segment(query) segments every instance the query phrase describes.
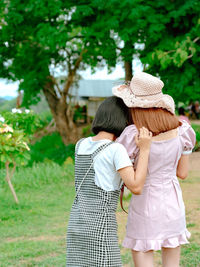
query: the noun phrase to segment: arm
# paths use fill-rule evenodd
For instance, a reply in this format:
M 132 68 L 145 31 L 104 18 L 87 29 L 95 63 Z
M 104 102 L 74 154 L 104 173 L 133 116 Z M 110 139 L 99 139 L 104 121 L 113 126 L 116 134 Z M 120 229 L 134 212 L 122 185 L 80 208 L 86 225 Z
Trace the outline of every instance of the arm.
M 121 177 L 125 184 L 129 189 L 132 193 L 137 194 L 141 194 L 145 182 L 146 176 L 148 163 L 149 151 L 140 151 L 137 168 L 135 172 L 133 168 L 134 167 L 128 167 L 121 169 L 118 171 Z
M 148 160 L 152 134 L 146 129 L 141 128 L 143 129 L 140 129 L 140 133 L 139 137 L 136 137 L 136 141 L 135 139 L 137 145 L 140 149 L 138 162 L 136 171 L 134 171 L 133 167 L 126 167 L 119 170 L 118 171 L 122 179 L 131 192 L 135 194 L 141 194 L 145 181 L 147 172 Z
M 196 142 L 196 135 L 194 131 L 190 125 L 187 122 L 183 121 L 182 120 L 182 124 L 179 128 L 179 132 L 180 138 L 182 145 L 182 154 L 179 160 L 176 172 L 177 176 L 181 179 L 185 179 L 187 177 L 189 168 L 189 155 L 191 154 Z
M 188 176 L 189 162 L 189 155 L 182 155 L 180 159 L 179 160 L 177 168 L 176 174 L 180 179 L 184 179 Z

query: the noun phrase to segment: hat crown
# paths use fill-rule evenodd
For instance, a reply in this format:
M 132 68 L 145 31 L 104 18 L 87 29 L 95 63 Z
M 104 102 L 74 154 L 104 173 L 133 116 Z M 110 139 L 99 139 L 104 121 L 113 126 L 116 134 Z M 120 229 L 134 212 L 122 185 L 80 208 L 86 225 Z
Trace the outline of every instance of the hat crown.
M 132 93 L 137 96 L 146 96 L 155 95 L 161 93 L 162 93 L 162 89 L 164 85 L 164 84 L 160 79 L 156 77 L 151 75 L 144 72 L 139 72 L 134 75 L 131 81 L 130 86 Z
M 158 78 L 149 74 L 143 72 L 139 72 L 134 75 L 129 85 L 123 85 L 117 86 L 112 89 L 114 95 L 121 98 L 123 100 L 127 107 L 132 108 L 161 108 L 166 109 L 173 114 L 175 114 L 175 104 L 173 99 L 171 96 L 162 93 L 162 89 L 165 84 Z

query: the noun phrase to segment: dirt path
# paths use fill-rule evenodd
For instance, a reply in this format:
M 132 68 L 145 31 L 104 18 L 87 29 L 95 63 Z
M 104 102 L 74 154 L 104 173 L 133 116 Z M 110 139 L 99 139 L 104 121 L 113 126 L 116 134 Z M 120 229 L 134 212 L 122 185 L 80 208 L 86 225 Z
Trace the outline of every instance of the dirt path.
M 200 120 L 191 120 L 191 124 L 195 124 L 200 125 Z
M 198 170 L 200 175 L 200 152 L 194 152 L 196 153 L 192 153 L 190 156 L 190 171 L 197 171 L 198 173 Z

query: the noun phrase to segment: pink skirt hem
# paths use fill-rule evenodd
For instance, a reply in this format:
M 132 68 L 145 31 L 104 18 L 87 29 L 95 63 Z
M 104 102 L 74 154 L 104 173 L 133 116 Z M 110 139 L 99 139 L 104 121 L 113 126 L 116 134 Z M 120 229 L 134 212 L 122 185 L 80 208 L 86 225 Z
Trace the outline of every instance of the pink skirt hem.
M 187 238 L 190 238 L 191 235 L 189 231 L 186 229 L 184 233 L 177 235 L 179 236 L 172 237 L 162 240 L 157 239 L 157 240 L 146 239 L 144 240 L 138 239 L 134 239 L 126 237 L 125 238 L 122 244 L 125 248 L 128 248 L 136 251 L 140 251 L 145 252 L 151 250 L 155 250 L 153 251 L 160 250 L 161 250 L 162 247 L 169 248 L 174 248 L 184 244 L 188 244 L 189 242 Z

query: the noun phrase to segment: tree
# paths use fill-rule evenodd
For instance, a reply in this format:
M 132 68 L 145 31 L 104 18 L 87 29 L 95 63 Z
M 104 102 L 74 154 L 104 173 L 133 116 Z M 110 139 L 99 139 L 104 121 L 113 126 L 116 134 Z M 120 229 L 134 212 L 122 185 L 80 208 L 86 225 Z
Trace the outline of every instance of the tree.
M 132 64 L 132 60 L 136 57 L 140 58 L 144 66 L 144 70 L 161 77 L 165 84 L 164 90 L 173 96 L 176 102 L 181 101 L 186 101 L 192 98 L 194 99 L 199 97 L 199 92 L 200 84 L 199 73 L 200 63 L 199 65 L 200 39 L 199 33 L 200 31 L 200 4 L 197 0 L 179 1 L 168 0 L 156 1 L 149 0 L 145 1 L 132 0 L 134 1 L 125 0 L 123 1 L 115 0 L 108 1 L 92 1 L 94 5 L 98 3 L 98 7 L 96 20 L 91 26 L 90 19 L 86 20 L 88 23 L 88 28 L 97 25 L 101 26 L 101 32 L 105 31 L 109 32 L 116 45 L 116 62 L 121 62 L 124 64 L 126 80 L 131 80 L 133 72 Z M 103 21 L 102 25 L 99 21 Z
M 144 2 L 151 7 L 151 12 L 146 14 L 148 21 L 147 25 L 143 29 L 144 49 L 139 52 L 141 61 L 144 65 L 144 69 L 152 74 L 160 76 L 165 84 L 164 91 L 170 94 L 175 100 L 175 102 L 185 102 L 199 98 L 200 82 L 199 74 L 200 68 L 200 45 L 199 47 L 200 39 L 199 33 L 200 31 L 200 3 L 194 0 L 182 1 L 177 1 L 165 0 L 160 2 L 146 1 Z
M 200 81 L 199 75 L 200 67 L 200 35 L 199 37 L 200 29 L 200 4 L 197 0 L 179 1 L 168 0 L 156 1 L 149 0 L 145 1 L 120 1 L 115 0 L 109 1 L 108 5 L 117 6 L 117 9 L 110 9 L 113 14 L 110 19 L 115 19 L 116 23 L 113 23 L 113 29 L 119 39 L 118 43 L 122 42 L 122 47 L 119 55 L 119 59 L 124 61 L 127 81 L 131 79 L 133 70 L 131 64 L 133 58 L 137 56 L 142 62 L 144 66 L 144 70 L 153 74 L 161 77 L 165 84 L 164 90 L 171 95 L 172 95 L 176 102 L 180 101 L 184 102 L 191 99 L 199 99 Z
M 12 178 L 16 169 L 16 165 L 25 165 L 29 159 L 30 155 L 29 157 L 28 151 L 30 150 L 27 144 L 28 139 L 25 135 L 24 131 L 22 130 L 15 130 L 7 124 L 3 123 L 0 120 L 0 165 L 2 162 L 5 166 L 6 172 L 6 180 L 8 184 L 16 203 L 18 204 L 19 203 L 15 190 L 11 181 Z
M 76 138 L 76 133 L 73 121 L 73 111 L 70 104 L 69 91 L 71 86 L 78 78 L 77 71 L 84 68 L 88 65 L 100 65 L 103 58 L 109 62 L 116 58 L 115 51 L 112 47 L 113 41 L 109 42 L 109 36 L 106 36 L 107 32 L 103 32 L 104 40 L 103 44 L 99 42 L 98 33 L 102 38 L 102 33 L 95 32 L 95 36 L 86 32 L 84 26 L 77 22 L 82 22 L 81 17 L 90 16 L 90 22 L 94 21 L 96 17 L 93 13 L 93 9 L 86 5 L 82 5 L 78 8 L 76 8 L 74 1 L 50 0 L 37 1 L 33 0 L 26 2 L 19 0 L 14 0 L 10 1 L 4 0 L 0 3 L 1 26 L 0 31 L 0 77 L 6 78 L 13 81 L 20 80 L 19 90 L 23 91 L 23 103 L 26 107 L 39 101 L 41 91 L 44 93 L 55 121 L 58 130 L 65 144 L 72 141 Z M 55 73 L 56 69 L 65 73 L 66 77 L 63 81 L 63 87 L 58 83 Z M 101 58 L 99 51 L 101 46 L 109 47 Z
M 195 0 L 182 1 L 164 0 L 160 1 L 118 0 L 83 0 L 79 1 L 49 0 L 38 1 L 32 0 L 26 2 L 19 0 L 2 0 L 0 4 L 1 27 L 0 32 L 0 77 L 20 81 L 20 90 L 24 92 L 23 102 L 26 106 L 37 102 L 40 98 L 40 91 L 44 93 L 56 123 L 57 128 L 65 144 L 76 137 L 75 128 L 72 120 L 73 114 L 68 96 L 71 85 L 78 79 L 78 71 L 89 66 L 93 68 L 107 64 L 110 69 L 115 66 L 117 62 L 123 62 L 125 70 L 125 80 L 131 80 L 133 72 L 132 62 L 135 57 L 139 57 L 144 65 L 144 70 L 161 77 L 165 84 L 165 90 L 175 98 L 176 102 L 180 99 L 184 101 L 188 99 L 193 89 L 193 97 L 197 97 L 199 86 L 199 19 L 200 3 Z M 57 82 L 55 72 L 56 68 L 65 73 L 66 77 L 63 81 L 63 87 Z

